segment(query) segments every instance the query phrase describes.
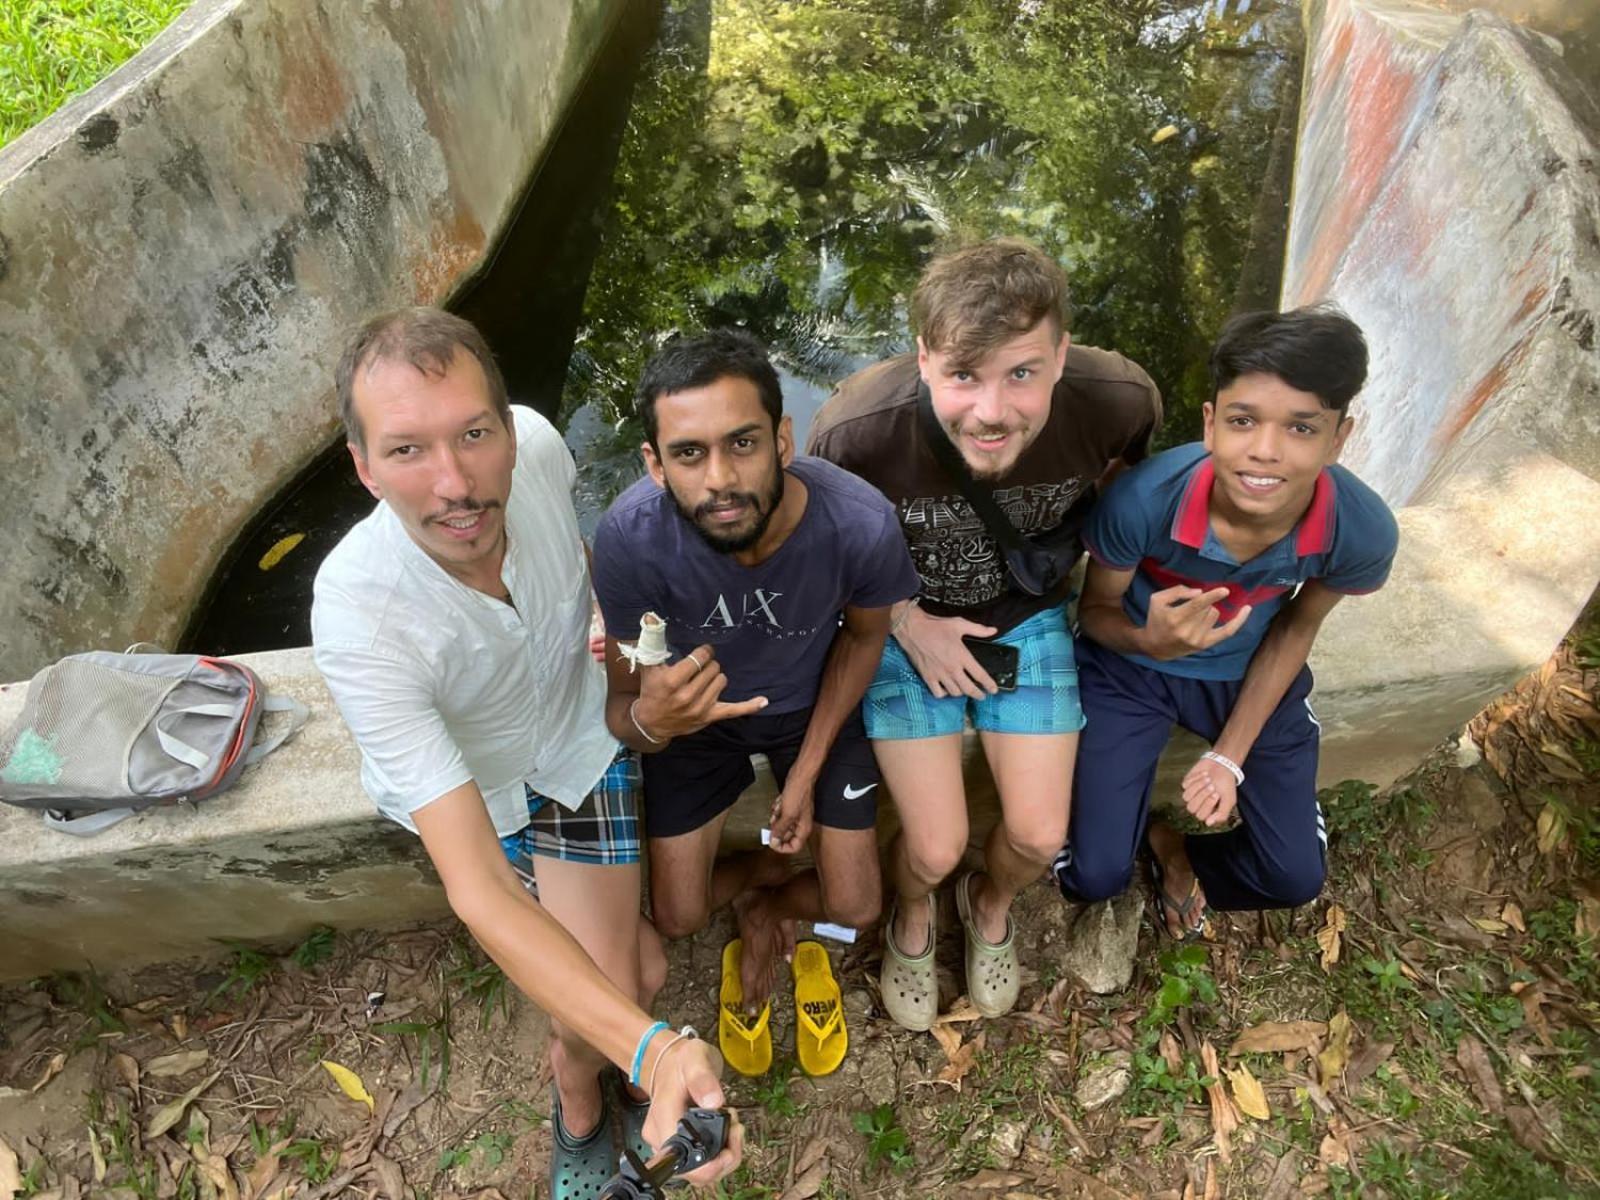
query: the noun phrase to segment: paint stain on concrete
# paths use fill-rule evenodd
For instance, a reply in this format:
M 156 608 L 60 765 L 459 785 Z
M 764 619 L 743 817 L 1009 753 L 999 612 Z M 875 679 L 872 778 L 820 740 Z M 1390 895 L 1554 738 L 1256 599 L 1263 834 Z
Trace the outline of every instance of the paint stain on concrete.
M 1434 448 L 1439 451 L 1455 442 L 1474 420 L 1502 389 L 1514 370 L 1518 368 L 1527 355 L 1532 336 L 1531 331 L 1524 334 L 1474 385 L 1461 403 L 1440 426 L 1431 440 Z
M 295 53 L 280 60 L 279 89 L 279 106 L 285 130 L 292 138 L 302 141 L 319 140 L 341 123 L 352 102 L 344 71 L 327 50 L 331 40 L 327 30 L 314 27 L 310 12 L 321 8 L 309 5 L 300 30 L 288 30 L 286 20 L 276 20 L 275 44 L 294 48 Z

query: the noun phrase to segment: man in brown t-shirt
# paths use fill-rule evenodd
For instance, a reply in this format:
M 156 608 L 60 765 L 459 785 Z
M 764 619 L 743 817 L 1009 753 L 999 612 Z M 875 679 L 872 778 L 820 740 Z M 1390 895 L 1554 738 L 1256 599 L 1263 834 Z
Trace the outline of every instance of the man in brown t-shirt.
M 929 1029 L 937 1013 L 932 892 L 959 864 L 969 833 L 961 766 L 961 733 L 968 718 L 977 729 L 999 793 L 1003 817 L 985 845 L 985 870 L 961 877 L 955 891 L 965 931 L 968 992 L 980 1013 L 999 1016 L 1016 1002 L 1020 981 L 1010 909 L 1017 892 L 1043 874 L 1065 838 L 1078 731 L 1083 727 L 1072 642 L 1064 615 L 1069 583 L 1042 583 L 1025 565 L 1015 569 L 956 478 L 964 470 L 967 488 L 989 493 L 1019 534 L 1036 536 L 1057 564 L 1074 562 L 1082 550 L 1076 534 L 1096 493 L 1120 468 L 1142 460 L 1162 417 L 1160 395 L 1144 371 L 1116 353 L 1072 345 L 1065 329 L 1066 280 L 1059 266 L 1035 246 L 1013 239 L 994 239 L 937 259 L 925 270 L 911 301 L 918 351 L 881 363 L 846 379 L 818 415 L 807 452 L 840 464 L 878 487 L 895 506 L 923 587 L 918 597 L 893 607 L 891 636 L 863 706 L 867 730 L 903 825 L 889 855 L 897 899 L 886 929 L 882 992 L 890 1016 L 909 1029 Z M 965 637 L 992 643 L 971 648 Z

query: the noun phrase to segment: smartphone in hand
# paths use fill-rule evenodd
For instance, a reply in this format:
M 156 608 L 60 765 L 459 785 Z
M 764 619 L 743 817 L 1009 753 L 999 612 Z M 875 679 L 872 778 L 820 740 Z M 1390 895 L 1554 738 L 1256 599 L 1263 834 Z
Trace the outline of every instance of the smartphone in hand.
M 962 641 L 980 667 L 990 676 L 1000 691 L 1014 691 L 1017 686 L 1019 649 L 1015 646 L 967 635 L 962 637 Z

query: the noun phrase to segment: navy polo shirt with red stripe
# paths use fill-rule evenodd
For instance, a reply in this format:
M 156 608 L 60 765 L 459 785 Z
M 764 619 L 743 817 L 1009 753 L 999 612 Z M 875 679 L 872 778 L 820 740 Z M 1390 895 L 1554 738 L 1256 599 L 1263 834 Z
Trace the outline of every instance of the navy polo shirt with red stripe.
M 1308 509 L 1290 533 L 1245 563 L 1238 563 L 1212 532 L 1209 510 L 1214 474 L 1211 456 L 1199 442 L 1164 451 L 1122 474 L 1095 505 L 1083 537 L 1094 560 L 1114 570 L 1136 572 L 1123 600 L 1124 611 L 1137 626 L 1145 625 L 1151 594 L 1180 584 L 1209 590 L 1226 585 L 1230 593 L 1216 606 L 1221 621 L 1230 620 L 1246 603 L 1254 608 L 1241 630 L 1209 649 L 1164 662 L 1133 653 L 1124 657 L 1163 673 L 1210 680 L 1241 680 L 1272 619 L 1301 584 L 1312 579 L 1336 591 L 1355 595 L 1375 591 L 1386 581 L 1399 539 L 1394 516 L 1378 495 L 1348 470 L 1335 464 L 1321 471 Z

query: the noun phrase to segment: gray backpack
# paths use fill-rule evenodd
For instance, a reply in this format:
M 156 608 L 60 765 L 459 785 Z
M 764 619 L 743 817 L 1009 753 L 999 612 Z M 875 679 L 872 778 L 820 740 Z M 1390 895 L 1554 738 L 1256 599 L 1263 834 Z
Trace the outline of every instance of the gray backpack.
M 310 716 L 305 706 L 290 698 L 268 694 L 256 674 L 238 662 L 196 655 L 97 651 L 70 656 L 42 670 L 31 681 L 20 717 L 0 740 L 0 801 L 44 812 L 46 824 L 64 832 L 92 835 L 149 806 L 207 799 L 233 784 L 241 772 L 292 737 Z M 254 736 L 263 711 L 291 713 L 278 733 L 256 744 Z

